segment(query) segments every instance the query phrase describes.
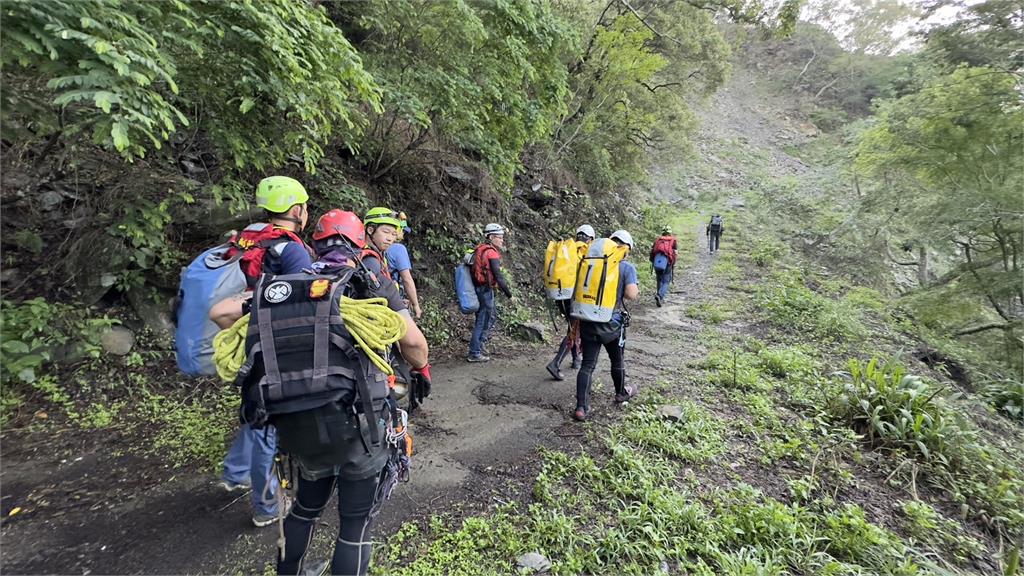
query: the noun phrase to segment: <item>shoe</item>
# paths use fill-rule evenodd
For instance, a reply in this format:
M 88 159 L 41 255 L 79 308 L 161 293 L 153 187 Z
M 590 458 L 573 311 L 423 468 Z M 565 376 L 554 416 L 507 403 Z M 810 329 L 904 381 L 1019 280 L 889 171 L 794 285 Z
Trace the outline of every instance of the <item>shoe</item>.
M 614 399 L 615 403 L 619 403 L 619 404 L 627 402 L 636 394 L 636 389 L 634 386 L 626 385 L 624 389 L 623 393 L 617 393 Z
M 571 368 L 571 369 L 578 370 L 581 368 L 581 361 L 579 357 L 577 356 L 572 359 Z
M 481 354 L 477 355 L 473 355 L 467 356 L 466 361 L 472 363 L 486 362 L 490 361 L 491 357 Z
M 662 300 L 660 296 L 656 295 L 655 298 L 656 303 L 657 307 L 662 307 Z
M 272 524 L 279 519 L 280 514 L 266 514 L 258 513 L 253 515 L 252 520 L 253 524 L 257 527 L 264 527 L 268 526 Z
M 222 479 L 217 484 L 217 486 L 229 493 L 232 493 L 238 491 L 245 491 L 251 489 L 251 484 L 245 482 L 239 483 L 230 482 L 230 481 Z
M 581 422 L 585 421 L 587 417 L 587 413 L 585 409 L 577 407 L 572 416 L 574 420 Z
M 546 369 L 555 381 L 563 381 L 564 377 L 560 370 L 557 369 L 553 364 L 549 363 L 546 367 Z

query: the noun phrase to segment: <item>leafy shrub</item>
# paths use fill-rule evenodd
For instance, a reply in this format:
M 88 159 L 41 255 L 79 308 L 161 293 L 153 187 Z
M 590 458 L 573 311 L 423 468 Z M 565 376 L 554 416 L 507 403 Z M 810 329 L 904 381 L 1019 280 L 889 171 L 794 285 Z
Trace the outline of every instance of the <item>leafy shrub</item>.
M 892 363 L 878 366 L 878 360 L 873 358 L 865 364 L 853 359 L 849 363 L 850 381 L 839 395 L 834 398 L 828 409 L 834 416 L 845 421 L 859 433 L 865 434 L 872 445 L 901 449 L 926 461 L 938 461 L 949 467 L 959 453 L 959 444 L 971 440 L 974 435 L 961 427 L 938 394 L 938 390 L 924 382 L 920 377 L 907 374 L 903 368 Z
M 98 318 L 89 317 L 87 309 L 59 303 L 50 303 L 41 297 L 20 303 L 4 302 L 0 310 L 0 331 L 3 335 L 3 341 L 0 345 L 0 376 L 5 387 L 17 382 L 33 385 L 42 375 L 46 364 L 52 360 L 59 347 L 74 343 L 82 347 L 80 351 L 87 356 L 97 357 L 100 353 L 99 338 L 103 330 L 116 322 L 106 317 Z
M 342 144 L 355 148 L 363 104 L 379 108 L 377 87 L 343 34 L 328 21 L 322 10 L 287 0 L 257 2 L 223 2 L 216 0 L 124 3 L 117 0 L 55 0 L 46 2 L 16 1 L 5 6 L 5 31 L 12 42 L 6 43 L 3 58 L 5 77 L 16 62 L 27 79 L 8 85 L 10 101 L 25 104 L 13 108 L 15 125 L 23 124 L 51 103 L 62 108 L 65 124 L 48 126 L 36 137 L 56 132 L 67 137 L 89 129 L 95 142 L 115 149 L 128 159 L 144 155 L 148 147 L 159 149 L 177 128 L 191 123 L 182 110 L 203 109 L 198 116 L 209 137 L 232 158 L 236 167 L 264 168 L 283 164 L 290 155 L 299 154 L 310 172 L 324 154 L 321 147 L 332 134 L 342 134 Z M 30 76 L 47 80 L 46 89 L 33 90 Z
M 1024 423 L 1024 381 L 1009 379 L 1001 379 L 986 383 L 982 388 L 982 392 L 991 404 L 999 410 L 1019 423 Z

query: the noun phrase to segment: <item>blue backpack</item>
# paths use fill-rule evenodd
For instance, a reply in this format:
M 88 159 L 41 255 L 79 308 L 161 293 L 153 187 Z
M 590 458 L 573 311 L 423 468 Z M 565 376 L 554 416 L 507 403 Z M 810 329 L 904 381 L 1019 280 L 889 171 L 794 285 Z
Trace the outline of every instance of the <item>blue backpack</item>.
M 455 268 L 454 275 L 454 281 L 461 313 L 466 314 L 473 313 L 479 311 L 479 301 L 472 278 L 472 272 L 469 264 L 465 260 L 472 260 L 472 254 L 470 254 Z
M 211 307 L 224 298 L 245 291 L 247 287 L 247 280 L 238 262 L 245 251 L 237 250 L 235 256 L 225 260 L 225 255 L 232 247 L 232 243 L 226 243 L 205 251 L 186 267 L 182 269 L 178 296 L 179 300 L 176 317 L 175 347 L 179 370 L 190 376 L 215 375 L 216 369 L 213 360 L 213 339 L 220 329 L 209 317 Z
M 659 253 L 655 255 L 653 262 L 654 269 L 658 271 L 665 271 L 669 266 L 670 261 L 668 257 L 664 254 Z

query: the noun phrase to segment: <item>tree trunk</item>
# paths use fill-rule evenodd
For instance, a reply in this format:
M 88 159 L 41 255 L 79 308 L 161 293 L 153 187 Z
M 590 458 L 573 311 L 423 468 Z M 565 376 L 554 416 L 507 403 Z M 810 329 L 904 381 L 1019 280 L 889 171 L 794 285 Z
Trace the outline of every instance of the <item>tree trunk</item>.
M 929 280 L 929 267 L 927 247 L 923 244 L 921 244 L 918 253 L 918 269 L 917 273 L 919 284 L 922 287 L 926 286 Z

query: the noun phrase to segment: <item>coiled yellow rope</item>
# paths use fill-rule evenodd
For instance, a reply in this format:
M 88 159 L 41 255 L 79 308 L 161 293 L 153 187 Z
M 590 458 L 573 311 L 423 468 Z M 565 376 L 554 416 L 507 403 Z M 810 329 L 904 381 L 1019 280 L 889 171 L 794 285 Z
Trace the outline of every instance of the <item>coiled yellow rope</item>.
M 356 299 L 342 296 L 340 303 L 340 314 L 357 345 L 379 369 L 390 375 L 393 371 L 390 365 L 381 354 L 390 346 L 406 335 L 407 327 L 404 317 L 388 307 L 386 298 Z M 249 319 L 248 313 L 235 322 L 230 328 L 220 331 L 214 338 L 214 361 L 218 374 L 222 380 L 229 382 L 233 381 L 245 360 L 245 342 Z
M 213 341 L 214 349 L 213 359 L 219 377 L 226 382 L 233 382 L 246 358 L 245 349 L 246 334 L 250 316 L 246 314 L 240 318 L 229 328 L 222 330 L 216 334 Z

